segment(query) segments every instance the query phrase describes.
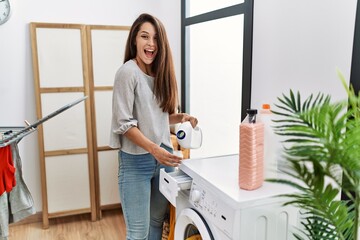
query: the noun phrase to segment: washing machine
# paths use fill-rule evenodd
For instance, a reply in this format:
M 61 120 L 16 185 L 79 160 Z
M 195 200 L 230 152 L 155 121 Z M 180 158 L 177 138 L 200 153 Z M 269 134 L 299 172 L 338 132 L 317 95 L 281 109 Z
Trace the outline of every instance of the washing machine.
M 175 240 L 201 239 L 206 240 L 283 240 L 294 239 L 292 232 L 293 228 L 299 227 L 299 210 L 293 206 L 284 206 L 285 199 L 277 196 L 283 194 L 292 193 L 296 190 L 285 185 L 265 182 L 260 188 L 250 191 L 239 189 L 238 182 L 238 154 L 215 157 L 184 160 L 176 171 L 168 173 L 161 169 L 160 174 L 160 190 L 176 209 Z

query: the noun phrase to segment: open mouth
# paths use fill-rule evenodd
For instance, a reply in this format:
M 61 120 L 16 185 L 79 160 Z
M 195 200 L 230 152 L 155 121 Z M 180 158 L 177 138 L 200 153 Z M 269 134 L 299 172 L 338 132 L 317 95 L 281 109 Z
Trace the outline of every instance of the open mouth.
M 151 58 L 153 58 L 155 54 L 155 51 L 153 50 L 145 50 L 147 49 L 144 50 L 146 57 Z

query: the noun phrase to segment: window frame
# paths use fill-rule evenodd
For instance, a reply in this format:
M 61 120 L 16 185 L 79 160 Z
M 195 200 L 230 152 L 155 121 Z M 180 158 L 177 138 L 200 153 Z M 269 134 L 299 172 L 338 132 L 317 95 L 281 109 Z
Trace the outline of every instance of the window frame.
M 189 49 L 187 45 L 189 42 L 189 35 L 186 28 L 189 26 L 196 24 L 232 16 L 244 14 L 244 21 L 243 58 L 242 84 L 241 121 L 246 117 L 246 109 L 250 108 L 251 104 L 251 90 L 252 68 L 252 58 L 253 36 L 253 12 L 254 4 L 253 0 L 246 0 L 242 3 L 193 16 L 187 18 L 186 16 L 188 5 L 190 0 L 182 0 L 181 3 L 181 111 L 189 113 L 190 111 L 190 102 L 189 95 L 190 97 L 189 80 Z
M 351 66 L 350 83 L 353 86 L 356 93 L 360 91 L 360 68 L 357 66 L 360 66 L 360 0 L 357 1 L 357 6 L 355 22 L 354 37 L 353 45 L 352 60 Z

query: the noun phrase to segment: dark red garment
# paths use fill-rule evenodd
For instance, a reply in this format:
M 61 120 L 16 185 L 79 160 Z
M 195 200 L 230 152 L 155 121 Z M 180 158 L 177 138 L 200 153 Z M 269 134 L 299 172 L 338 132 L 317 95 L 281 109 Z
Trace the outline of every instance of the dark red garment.
M 10 145 L 0 148 L 0 197 L 5 191 L 9 193 L 16 184 L 15 173 L 15 168 L 13 163 L 11 147 Z

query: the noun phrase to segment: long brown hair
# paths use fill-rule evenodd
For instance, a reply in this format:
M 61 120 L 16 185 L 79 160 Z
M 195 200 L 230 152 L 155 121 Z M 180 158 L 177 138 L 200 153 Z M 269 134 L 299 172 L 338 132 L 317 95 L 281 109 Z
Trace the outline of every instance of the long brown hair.
M 157 18 L 149 14 L 143 13 L 134 22 L 132 26 L 127 40 L 124 61 L 125 62 L 136 57 L 137 53 L 136 42 L 136 37 L 143 23 L 148 22 L 153 25 L 157 33 L 157 42 L 158 48 L 156 57 L 152 64 L 152 72 L 155 73 L 154 86 L 154 94 L 163 111 L 171 114 L 175 112 L 178 105 L 178 92 L 172 55 L 164 25 Z

